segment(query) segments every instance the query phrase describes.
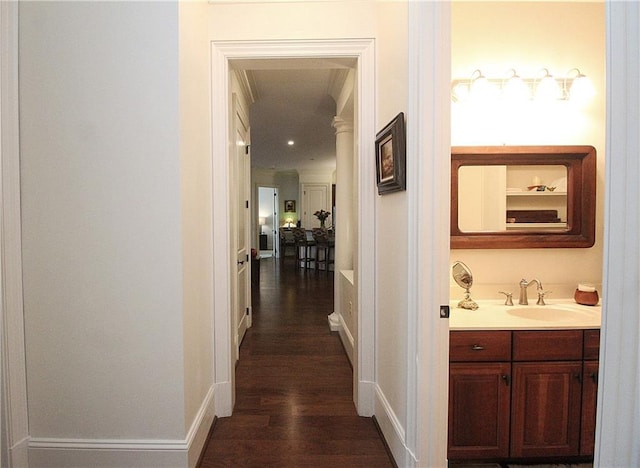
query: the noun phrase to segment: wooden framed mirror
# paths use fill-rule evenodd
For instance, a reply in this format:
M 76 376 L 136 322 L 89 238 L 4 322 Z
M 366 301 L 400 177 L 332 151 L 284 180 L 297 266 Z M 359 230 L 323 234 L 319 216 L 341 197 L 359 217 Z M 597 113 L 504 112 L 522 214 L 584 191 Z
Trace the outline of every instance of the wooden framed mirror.
M 595 239 L 596 178 L 596 150 L 591 146 L 485 146 L 481 147 L 453 147 L 451 155 L 451 249 L 473 248 L 492 249 L 525 248 L 587 248 L 593 246 Z

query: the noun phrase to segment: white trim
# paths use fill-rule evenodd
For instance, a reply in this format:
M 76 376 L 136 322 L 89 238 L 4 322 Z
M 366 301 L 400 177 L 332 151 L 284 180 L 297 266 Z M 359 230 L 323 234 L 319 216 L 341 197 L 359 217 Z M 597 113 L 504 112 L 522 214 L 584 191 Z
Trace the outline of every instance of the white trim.
M 215 406 L 215 415 L 219 417 L 224 417 L 231 416 L 233 405 L 233 390 L 232 385 L 230 381 L 226 381 L 215 384 L 216 391 Z
M 450 162 L 450 106 L 449 97 L 450 75 L 450 7 L 449 2 L 409 2 L 408 10 L 409 18 L 409 73 L 407 139 L 407 187 L 408 213 L 420 213 L 408 218 L 408 251 L 412 253 L 408 259 L 408 326 L 407 383 L 406 466 L 447 467 L 448 369 L 449 322 L 439 317 L 439 304 L 449 304 L 448 266 L 449 262 Z
M 357 133 L 359 153 L 358 188 L 359 197 L 358 208 L 358 265 L 355 286 L 358 292 L 357 309 L 360 327 L 358 346 L 357 385 L 353 392 L 357 394 L 357 407 L 359 415 L 372 416 L 374 404 L 371 384 L 374 380 L 374 330 L 373 326 L 375 310 L 374 297 L 374 260 L 370 253 L 374 248 L 375 206 L 374 168 L 373 149 L 375 138 L 375 53 L 373 39 L 340 40 L 266 41 L 212 41 L 212 141 L 213 175 L 213 201 L 214 219 L 228 219 L 229 207 L 228 127 L 229 123 L 229 61 L 234 60 L 269 58 L 343 57 L 358 59 L 358 126 Z M 215 346 L 216 364 L 215 375 L 216 384 L 229 384 L 232 388 L 233 368 L 231 348 L 229 270 L 228 260 L 231 244 L 225 223 L 214 223 Z M 230 415 L 232 410 L 231 400 L 216 394 L 217 415 Z
M 60 440 L 50 440 L 50 446 L 45 443 L 39 447 L 30 447 L 29 454 L 29 464 L 20 466 L 48 467 L 79 466 L 86 468 L 122 467 L 126 466 L 137 467 L 172 468 L 188 467 L 187 452 L 178 443 L 174 444 L 170 440 L 165 444 L 147 444 L 143 441 L 126 441 L 131 443 L 118 448 L 117 444 L 99 443 L 94 447 L 82 443 L 76 444 L 71 440 Z
M 381 430 L 384 435 L 386 442 L 393 456 L 397 466 L 404 467 L 413 465 L 413 458 L 406 446 L 406 434 L 405 430 L 379 386 L 375 385 L 375 413 L 376 419 Z
M 184 456 L 188 461 L 188 466 L 195 466 L 205 443 L 214 418 L 214 387 L 210 387 L 184 439 L 94 439 L 66 438 L 31 438 L 28 444 L 29 450 L 52 450 L 106 452 L 141 452 L 139 456 L 144 457 L 144 452 L 176 452 L 180 459 Z M 114 455 L 114 461 L 119 455 Z
M 344 319 L 342 315 L 339 315 L 340 327 L 340 331 L 344 332 L 347 343 L 349 345 L 353 348 L 355 341 L 353 336 Z
M 373 39 L 362 44 L 358 62 L 356 104 L 354 135 L 358 157 L 354 158 L 357 164 L 354 169 L 358 187 L 358 200 L 355 208 L 357 215 L 356 229 L 357 245 L 354 261 L 354 286 L 356 294 L 357 334 L 357 370 L 357 396 L 356 407 L 360 416 L 370 416 L 374 414 L 375 351 L 375 319 L 376 315 L 375 290 L 375 255 L 370 254 L 375 251 L 375 213 L 376 187 L 372 182 L 375 178 L 375 159 L 369 156 L 375 154 L 375 117 L 376 113 L 375 100 L 376 93 L 375 80 L 375 51 Z
M 233 400 L 233 388 L 232 384 L 234 360 L 231 315 L 231 290 L 230 261 L 232 253 L 230 234 L 227 222 L 213 222 L 213 261 L 214 309 L 214 347 L 215 351 L 214 380 L 216 387 L 216 416 L 231 416 Z M 230 98 L 229 89 L 229 70 L 227 58 L 219 48 L 212 46 L 212 83 L 211 87 L 212 113 L 212 200 L 213 219 L 230 220 L 229 191 L 229 178 L 230 172 L 228 155 Z
M 27 459 L 27 444 L 29 436 L 27 402 L 26 372 L 22 286 L 21 229 L 19 156 L 18 41 L 18 2 L 0 2 L 0 50 L 1 76 L 0 80 L 1 152 L 1 225 L 0 229 L 2 281 L 2 334 L 1 343 L 2 367 L 1 390 L 5 411 L 0 422 L 5 428 L 2 444 L 2 454 L 10 466 L 25 466 Z
M 339 335 L 348 357 L 353 367 L 354 353 L 354 345 L 355 343 L 354 338 L 345 321 L 342 315 L 338 313 L 339 320 L 339 324 L 337 328 Z
M 213 424 L 215 413 L 215 387 L 211 386 L 200 407 L 186 436 L 186 442 L 188 453 L 188 467 L 195 467 L 207 441 L 208 434 Z
M 638 132 L 640 125 L 640 5 L 636 2 L 613 2 L 606 2 L 606 35 L 606 99 L 607 107 L 606 136 L 605 215 L 603 289 L 603 308 L 601 334 L 600 369 L 597 408 L 595 466 L 637 466 L 640 462 L 640 346 L 638 338 L 640 327 L 640 296 L 638 292 L 638 279 L 640 275 L 640 191 L 638 185 L 640 178 L 640 136 Z
M 168 439 L 164 440 L 146 439 L 75 439 L 53 438 L 31 438 L 28 445 L 30 449 L 64 449 L 87 450 L 116 450 L 139 451 L 185 451 L 189 448 L 186 440 L 180 439 Z

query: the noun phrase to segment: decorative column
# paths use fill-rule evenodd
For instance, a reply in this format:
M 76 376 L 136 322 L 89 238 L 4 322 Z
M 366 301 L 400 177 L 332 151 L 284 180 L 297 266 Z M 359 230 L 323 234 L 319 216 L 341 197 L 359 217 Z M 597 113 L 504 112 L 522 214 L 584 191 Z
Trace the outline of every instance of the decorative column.
M 340 324 L 340 270 L 353 270 L 354 234 L 354 199 L 356 195 L 356 185 L 354 181 L 354 154 L 353 123 L 351 119 L 346 119 L 338 116 L 333 119 L 332 125 L 336 130 L 336 174 L 335 227 L 334 300 L 334 311 L 329 317 L 329 324 L 332 331 L 336 331 Z

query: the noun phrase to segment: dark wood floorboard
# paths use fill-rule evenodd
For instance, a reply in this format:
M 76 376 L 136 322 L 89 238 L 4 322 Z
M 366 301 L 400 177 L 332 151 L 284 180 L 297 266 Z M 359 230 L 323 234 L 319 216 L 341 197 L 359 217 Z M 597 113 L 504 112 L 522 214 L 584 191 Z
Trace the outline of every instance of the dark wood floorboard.
M 232 417 L 218 419 L 201 457 L 199 467 L 394 467 L 372 419 L 358 416 L 352 399 L 352 370 L 338 335 L 329 331 L 327 317 L 333 310 L 333 273 L 296 269 L 292 259 L 288 256 L 283 264 L 277 259 L 262 259 L 260 263 L 260 287 L 253 290 L 253 325 L 248 331 L 241 346 L 239 363 L 236 369 L 236 401 Z

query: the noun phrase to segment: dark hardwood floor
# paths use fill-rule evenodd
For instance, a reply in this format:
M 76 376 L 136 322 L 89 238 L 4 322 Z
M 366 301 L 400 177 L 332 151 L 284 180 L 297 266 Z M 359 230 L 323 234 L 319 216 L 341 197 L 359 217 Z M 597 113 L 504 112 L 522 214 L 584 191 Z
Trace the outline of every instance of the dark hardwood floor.
M 333 273 L 296 269 L 291 258 L 287 257 L 285 263 L 273 258 L 260 260 L 260 289 L 253 288 L 253 326 L 248 331 L 241 346 L 240 358 L 236 371 L 236 401 L 232 418 L 218 418 L 199 462 L 201 468 L 225 466 L 244 467 L 394 467 L 372 419 L 358 416 L 352 399 L 352 371 L 338 335 L 329 331 L 327 317 L 333 310 Z

